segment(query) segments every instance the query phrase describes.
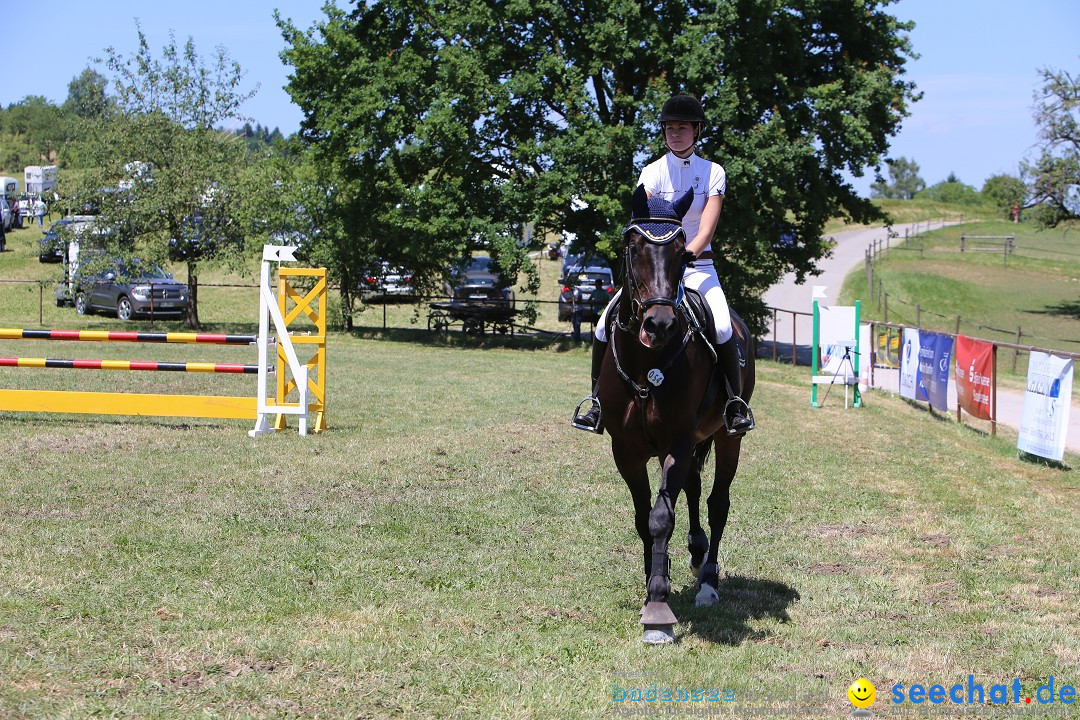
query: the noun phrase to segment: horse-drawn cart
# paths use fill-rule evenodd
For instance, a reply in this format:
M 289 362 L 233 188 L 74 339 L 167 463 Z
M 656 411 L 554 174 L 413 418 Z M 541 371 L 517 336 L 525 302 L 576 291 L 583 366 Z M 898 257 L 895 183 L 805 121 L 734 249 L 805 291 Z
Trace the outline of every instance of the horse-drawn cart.
M 511 304 L 498 302 L 482 301 L 455 300 L 448 302 L 433 302 L 429 304 L 428 329 L 445 335 L 456 323 L 460 324 L 461 331 L 468 335 L 483 335 L 488 330 L 497 334 L 514 334 L 513 321 L 518 312 Z

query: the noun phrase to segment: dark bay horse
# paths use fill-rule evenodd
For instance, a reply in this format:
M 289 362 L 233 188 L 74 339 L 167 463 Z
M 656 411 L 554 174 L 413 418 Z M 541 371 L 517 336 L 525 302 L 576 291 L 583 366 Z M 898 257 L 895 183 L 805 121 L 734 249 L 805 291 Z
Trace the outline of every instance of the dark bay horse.
M 640 185 L 633 196 L 631 225 L 624 231 L 624 281 L 620 306 L 598 382 L 597 394 L 603 413 L 605 430 L 611 435 L 613 459 L 633 498 L 636 529 L 643 543 L 647 596 L 641 615 L 644 642 L 654 644 L 672 643 L 677 619 L 667 604 L 670 589 L 668 545 L 674 529 L 676 502 L 681 491 L 686 494 L 689 517 L 689 547 L 692 568 L 698 580 L 697 606 L 718 603 L 718 549 L 729 511 L 729 488 L 738 466 L 742 437 L 729 435 L 723 418 L 727 389 L 709 342 L 691 328 L 682 286 L 686 239 L 681 230 L 681 219 L 693 200 L 690 192 L 674 204 L 648 196 Z M 743 351 L 743 398 L 748 401 L 753 393 L 755 375 L 753 342 L 743 321 L 732 311 L 731 322 Z M 701 527 L 699 509 L 702 488 L 701 471 L 712 444 L 715 448 L 715 479 L 707 503 L 711 540 Z M 653 456 L 659 459 L 662 476 L 655 502 L 652 497 L 647 465 Z

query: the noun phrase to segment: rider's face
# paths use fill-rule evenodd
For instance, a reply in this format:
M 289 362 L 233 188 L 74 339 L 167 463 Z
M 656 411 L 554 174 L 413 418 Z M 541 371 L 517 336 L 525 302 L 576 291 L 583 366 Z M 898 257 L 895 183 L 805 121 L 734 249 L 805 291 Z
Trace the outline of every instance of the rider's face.
M 694 126 L 691 122 L 671 122 L 665 123 L 663 127 L 666 145 L 671 151 L 677 155 L 684 155 L 689 149 L 693 147 L 695 140 Z

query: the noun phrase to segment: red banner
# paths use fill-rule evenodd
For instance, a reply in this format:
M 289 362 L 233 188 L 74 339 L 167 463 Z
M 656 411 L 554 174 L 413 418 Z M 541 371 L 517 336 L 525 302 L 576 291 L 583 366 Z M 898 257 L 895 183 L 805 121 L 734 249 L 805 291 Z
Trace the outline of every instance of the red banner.
M 993 384 L 993 347 L 990 343 L 958 335 L 956 341 L 956 354 L 955 375 L 958 403 L 961 408 L 972 416 L 987 420 L 991 419 L 990 397 Z

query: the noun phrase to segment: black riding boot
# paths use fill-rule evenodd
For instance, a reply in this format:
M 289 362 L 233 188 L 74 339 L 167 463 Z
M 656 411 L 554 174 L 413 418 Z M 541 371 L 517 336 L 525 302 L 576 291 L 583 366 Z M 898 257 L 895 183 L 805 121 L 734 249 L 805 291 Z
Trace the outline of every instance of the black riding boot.
M 739 349 L 734 335 L 729 340 L 718 346 L 718 359 L 726 379 L 728 388 L 728 400 L 725 405 L 724 416 L 728 434 L 733 435 L 740 435 L 754 428 L 754 422 L 753 415 L 748 405 L 741 397 L 743 389 L 742 384 L 742 372 Z
M 601 409 L 597 396 L 598 381 L 604 357 L 606 353 L 607 343 L 599 340 L 594 337 L 592 345 L 592 362 L 591 366 L 592 394 L 583 400 L 576 409 L 571 423 L 573 427 L 599 434 L 603 432 Z M 591 404 L 589 410 L 583 414 L 580 414 L 581 407 L 587 403 Z

